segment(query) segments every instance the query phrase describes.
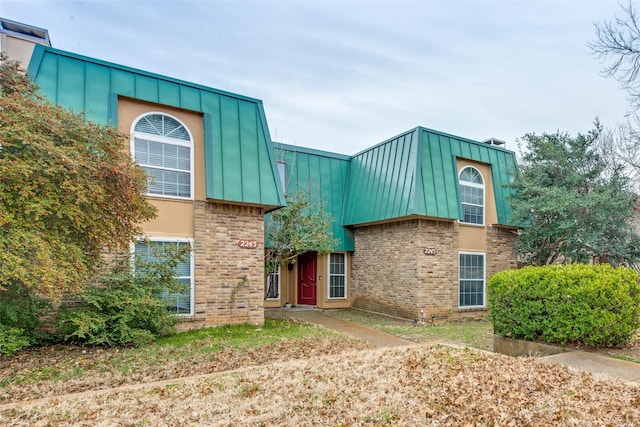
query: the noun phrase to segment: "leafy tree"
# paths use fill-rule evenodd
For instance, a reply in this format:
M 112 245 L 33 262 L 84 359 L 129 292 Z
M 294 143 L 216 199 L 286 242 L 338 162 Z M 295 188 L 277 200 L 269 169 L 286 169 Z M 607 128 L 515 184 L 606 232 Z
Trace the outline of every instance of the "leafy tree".
M 76 290 L 86 284 L 99 265 L 101 252 L 106 248 L 125 247 L 141 231 L 139 224 L 153 217 L 155 210 L 143 197 L 147 186 L 145 172 L 134 164 L 126 147 L 126 137 L 113 128 L 90 123 L 81 116 L 54 105 L 41 97 L 32 81 L 20 72 L 18 64 L 1 57 L 0 62 L 0 291 L 10 286 L 19 286 L 52 299 L 59 298 L 65 291 Z
M 300 189 L 294 194 L 286 196 L 287 206 L 269 214 L 266 220 L 266 234 L 269 247 L 266 254 L 266 267 L 267 273 L 273 273 L 282 265 L 295 261 L 296 257 L 304 252 L 315 251 L 322 254 L 330 252 L 338 243 L 330 230 L 333 219 L 324 209 L 325 205 L 319 198 L 319 192 L 308 188 L 304 190 Z
M 597 122 L 595 128 L 586 134 L 579 134 L 575 137 L 562 133 L 536 135 L 527 133 L 522 140 L 526 145 L 522 156 L 520 170 L 510 187 L 515 190 L 509 199 L 512 211 L 512 222 L 524 225 L 518 240 L 518 251 L 525 261 L 534 265 L 551 264 L 557 262 L 588 262 L 595 257 L 614 264 L 632 264 L 639 257 L 640 243 L 632 228 L 631 220 L 637 197 L 629 189 L 628 180 L 621 172 L 619 167 L 609 167 L 596 151 L 597 142 L 602 130 Z

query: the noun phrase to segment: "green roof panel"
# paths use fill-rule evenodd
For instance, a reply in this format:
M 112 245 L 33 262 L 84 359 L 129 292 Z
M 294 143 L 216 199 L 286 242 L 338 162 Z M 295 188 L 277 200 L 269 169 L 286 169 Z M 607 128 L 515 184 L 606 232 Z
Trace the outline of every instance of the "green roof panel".
M 109 76 L 109 68 L 93 63 L 86 63 L 86 76 L 85 113 L 86 117 L 91 121 L 100 122 L 102 117 L 109 117 L 109 90 L 108 86 Z
M 180 105 L 180 86 L 176 83 L 163 80 L 158 80 L 158 103 L 165 105 L 177 107 Z M 207 95 L 212 95 L 211 93 L 207 92 L 202 96 Z M 202 107 L 204 111 L 207 111 L 206 108 Z
M 158 80 L 141 74 L 135 74 L 135 88 L 136 98 L 150 102 L 159 103 Z
M 78 112 L 83 112 L 87 118 L 98 123 L 118 125 L 116 105 L 118 95 L 202 113 L 204 117 L 206 193 L 208 199 L 259 205 L 270 209 L 285 205 L 284 195 L 279 180 L 270 137 L 261 101 L 250 98 L 128 67 L 62 51 L 50 47 L 36 45 L 28 70 L 43 94 L 53 102 Z

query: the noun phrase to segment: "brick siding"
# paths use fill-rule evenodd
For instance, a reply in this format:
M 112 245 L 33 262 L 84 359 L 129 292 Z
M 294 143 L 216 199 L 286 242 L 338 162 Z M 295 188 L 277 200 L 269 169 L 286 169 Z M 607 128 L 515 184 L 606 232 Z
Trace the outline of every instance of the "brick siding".
M 242 206 L 195 201 L 195 241 L 194 246 L 195 268 L 195 311 L 193 321 L 183 323 L 180 329 L 189 329 L 197 327 L 247 323 L 261 326 L 264 322 L 264 263 L 263 259 L 264 245 L 264 210 L 256 207 Z M 243 249 L 238 246 L 238 240 L 254 240 L 258 242 L 258 249 Z
M 518 261 L 516 245 L 517 235 L 514 229 L 501 227 L 489 226 L 486 229 L 486 276 L 488 280 L 495 273 L 508 269 L 514 269 L 518 267 Z
M 429 322 L 434 315 L 436 320 L 453 320 L 464 317 L 481 317 L 487 314 L 485 310 L 459 310 L 458 305 L 458 270 L 459 230 L 457 222 L 451 222 L 422 219 L 413 219 L 404 221 L 359 227 L 354 232 L 356 250 L 353 255 L 352 286 L 355 308 L 408 319 L 421 318 L 421 310 Z M 511 230 L 498 227 L 486 227 L 486 261 L 487 277 L 500 270 L 518 267 L 514 246 L 516 236 Z M 425 255 L 425 248 L 435 249 L 435 255 Z
M 433 314 L 442 315 L 450 308 L 457 305 L 457 285 L 451 273 L 457 268 L 457 258 L 455 253 L 458 232 L 456 223 L 419 219 L 374 225 L 357 228 L 354 233 L 356 250 L 353 255 L 353 291 L 355 299 L 354 307 L 404 318 L 415 318 L 420 316 L 420 311 L 424 309 L 427 317 Z M 425 255 L 424 248 L 432 248 L 436 250 L 436 255 Z

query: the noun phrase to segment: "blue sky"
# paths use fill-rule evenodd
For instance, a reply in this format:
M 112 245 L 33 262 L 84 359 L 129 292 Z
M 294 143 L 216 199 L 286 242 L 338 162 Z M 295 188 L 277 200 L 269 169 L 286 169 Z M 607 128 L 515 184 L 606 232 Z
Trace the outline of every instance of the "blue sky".
M 623 121 L 628 108 L 626 96 L 615 81 L 600 76 L 601 66 L 590 53 L 587 43 L 595 38 L 594 23 L 622 14 L 617 1 L 338 1 L 62 1 L 0 0 L 0 16 L 48 29 L 53 47 L 257 98 L 263 100 L 272 139 L 285 143 L 348 154 L 352 154 L 418 125 L 477 140 L 495 137 L 507 141 L 507 148 L 517 151 L 516 139 L 529 132 L 587 132 L 597 116 L 606 127 Z

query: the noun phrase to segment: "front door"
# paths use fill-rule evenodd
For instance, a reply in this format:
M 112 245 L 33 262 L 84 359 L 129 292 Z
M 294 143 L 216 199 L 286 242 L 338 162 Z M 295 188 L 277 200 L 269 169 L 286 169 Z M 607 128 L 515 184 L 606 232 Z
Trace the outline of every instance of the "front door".
M 316 305 L 316 294 L 317 252 L 308 252 L 298 256 L 298 299 L 297 304 L 308 305 Z

